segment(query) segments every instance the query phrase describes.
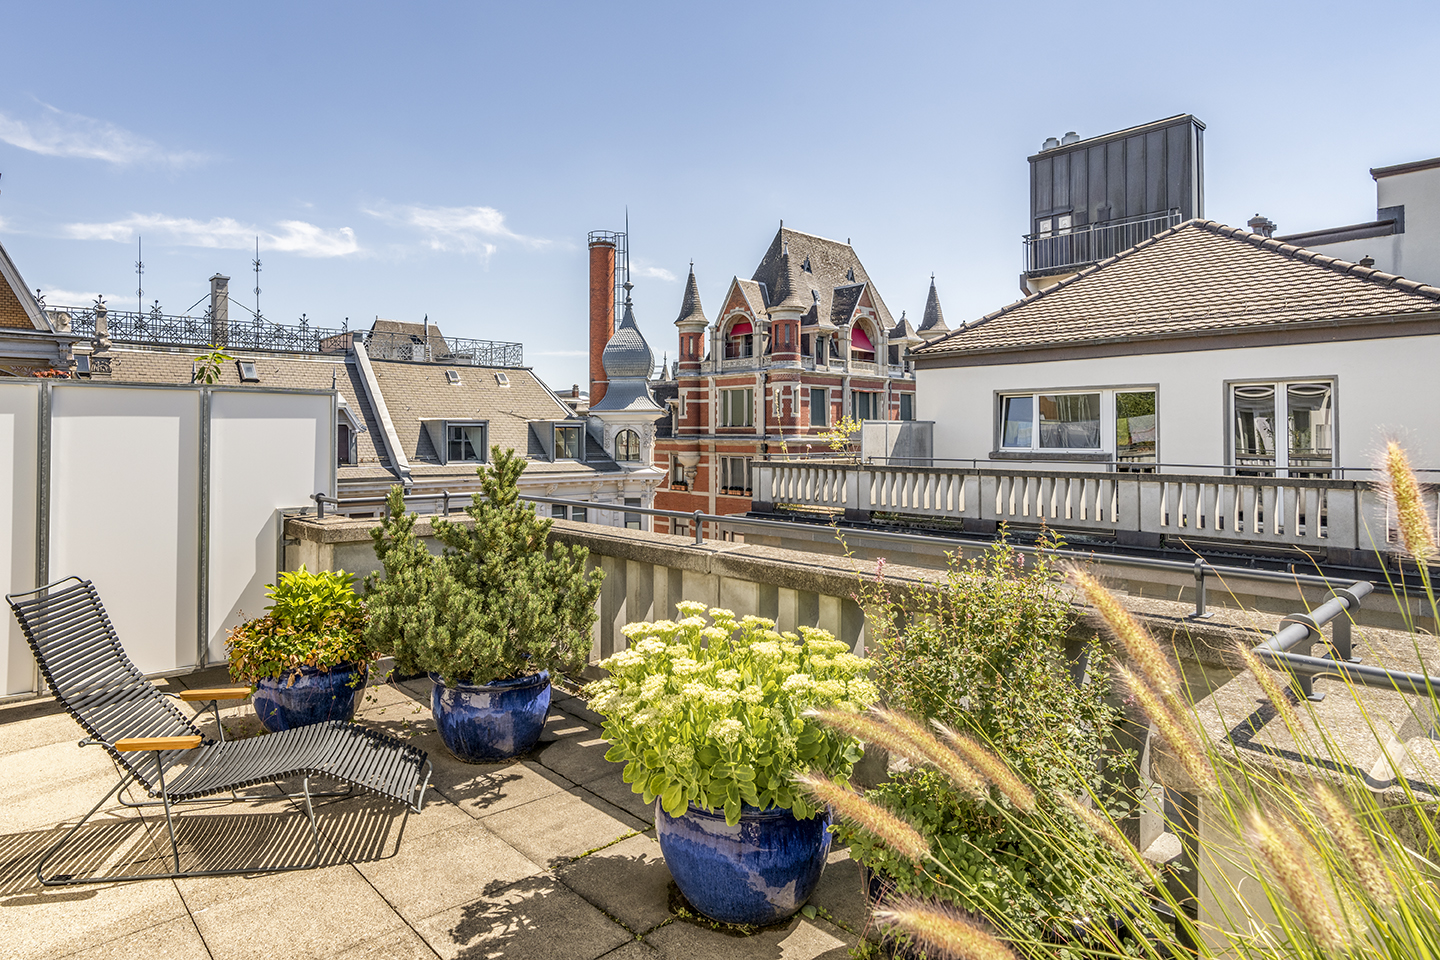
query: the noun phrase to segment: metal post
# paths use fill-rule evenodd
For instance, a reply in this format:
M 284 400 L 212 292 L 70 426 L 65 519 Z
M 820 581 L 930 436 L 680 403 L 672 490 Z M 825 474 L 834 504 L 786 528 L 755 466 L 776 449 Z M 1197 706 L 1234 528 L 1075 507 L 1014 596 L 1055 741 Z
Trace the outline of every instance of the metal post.
M 694 533 L 694 545 L 702 545 L 704 541 L 703 536 L 703 532 L 702 511 L 698 509 L 694 511 L 694 522 L 695 526 Z
M 448 489 L 442 491 L 442 511 L 444 516 L 448 517 L 450 510 L 450 495 Z
M 318 493 L 311 497 L 317 503 L 317 519 L 324 519 L 325 515 L 325 499 L 323 493 Z
M 211 446 L 212 442 L 212 391 L 208 386 L 202 386 L 200 394 L 200 418 L 199 495 L 197 583 L 197 665 L 201 670 L 209 665 L 209 620 L 208 597 L 209 587 Z M 281 535 L 283 539 L 283 519 L 280 519 Z
M 1195 611 L 1191 619 L 1203 619 L 1211 617 L 1213 613 L 1207 611 L 1207 587 L 1206 578 L 1208 565 L 1204 559 L 1197 557 L 1194 563 L 1195 591 Z
M 1343 588 L 1335 591 L 1335 595 L 1345 601 L 1346 609 L 1332 623 L 1332 649 L 1335 659 L 1353 663 L 1362 663 L 1361 658 L 1355 657 L 1353 653 L 1352 626 L 1354 617 L 1360 606 L 1363 595 L 1352 590 Z

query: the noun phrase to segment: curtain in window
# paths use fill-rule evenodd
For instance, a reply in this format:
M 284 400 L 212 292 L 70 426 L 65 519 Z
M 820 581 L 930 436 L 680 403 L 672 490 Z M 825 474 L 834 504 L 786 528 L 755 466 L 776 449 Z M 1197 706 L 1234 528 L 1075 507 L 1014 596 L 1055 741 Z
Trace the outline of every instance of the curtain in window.
M 1033 412 L 1033 399 L 1030 395 L 1004 398 L 1002 437 L 1002 446 L 1009 448 L 1030 448 L 1032 444 Z
M 1038 397 L 1040 447 L 1047 449 L 1098 449 L 1100 445 L 1100 412 L 1099 393 L 1094 394 L 1042 395 Z
M 1273 468 L 1275 464 L 1276 445 L 1275 440 L 1275 389 L 1273 385 L 1235 386 L 1233 393 L 1234 425 L 1234 453 L 1237 466 L 1259 466 Z

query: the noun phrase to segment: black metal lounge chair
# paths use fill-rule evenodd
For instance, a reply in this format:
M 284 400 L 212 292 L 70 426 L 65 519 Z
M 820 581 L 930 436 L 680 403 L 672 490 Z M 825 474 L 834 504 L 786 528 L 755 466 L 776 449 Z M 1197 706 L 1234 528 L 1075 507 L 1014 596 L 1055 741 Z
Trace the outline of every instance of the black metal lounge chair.
M 226 741 L 219 720 L 218 700 L 248 698 L 249 687 L 186 691 L 177 697 L 214 710 L 221 739 L 209 739 L 129 661 L 92 582 L 74 576 L 35 590 L 6 595 L 53 694 L 89 735 L 79 745 L 102 745 L 115 762 L 121 780 L 39 860 L 36 876 L 47 886 L 118 880 L 172 878 L 307 869 L 320 865 L 322 854 L 312 799 L 349 794 L 357 786 L 420 811 L 430 776 L 430 763 L 424 750 L 350 723 L 331 721 L 249 739 Z M 304 800 L 315 851 L 312 860 L 282 865 L 182 872 L 172 806 L 228 793 L 234 802 L 237 789 L 303 776 L 302 792 L 286 796 Z M 130 807 L 163 806 L 174 861 L 174 872 L 112 877 L 59 874 L 46 877 L 45 867 L 101 807 L 133 782 L 145 790 L 151 801 L 120 801 Z M 310 780 L 318 774 L 349 784 L 344 792 L 312 793 Z

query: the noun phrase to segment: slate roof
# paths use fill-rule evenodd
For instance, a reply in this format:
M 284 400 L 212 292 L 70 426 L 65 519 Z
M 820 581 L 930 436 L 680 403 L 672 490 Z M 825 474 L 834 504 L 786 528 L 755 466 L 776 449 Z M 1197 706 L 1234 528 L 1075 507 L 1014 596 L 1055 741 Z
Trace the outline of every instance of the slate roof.
M 833 291 L 830 318 L 831 322 L 837 325 L 848 324 L 865 289 L 866 283 L 856 283 L 851 285 L 840 287 Z
M 1041 292 L 1011 304 L 915 351 L 922 358 L 1238 332 L 1258 328 L 1368 319 L 1395 319 L 1440 313 L 1440 289 L 1211 221 L 1190 219 Z
M 933 274 L 921 323 L 917 332 L 941 336 L 949 333 L 950 329 L 944 321 Z
M 708 325 L 708 321 L 704 314 L 694 270 L 694 266 L 692 261 L 679 315 L 675 321 L 676 326 L 688 323 L 695 323 L 701 325 Z
M 896 322 L 871 282 L 851 245 L 780 227 L 751 279 L 776 291 L 783 266 L 783 252 L 788 249 L 791 264 L 798 265 L 790 271 L 790 281 L 797 296 L 805 303 L 813 303 L 817 318 L 833 317 L 833 299 L 836 288 L 868 283 L 881 329 L 891 329 Z M 773 301 L 761 305 L 760 313 Z M 808 271 L 802 268 L 807 261 L 811 267 Z M 739 281 L 744 289 L 745 281 Z
M 902 316 L 894 328 L 888 331 L 887 340 L 913 344 L 919 344 L 925 341 L 906 317 L 902 309 Z
M 648 378 L 654 366 L 653 352 L 641 333 L 635 320 L 631 302 L 627 294 L 622 320 L 602 350 L 602 363 L 607 380 L 630 378 Z

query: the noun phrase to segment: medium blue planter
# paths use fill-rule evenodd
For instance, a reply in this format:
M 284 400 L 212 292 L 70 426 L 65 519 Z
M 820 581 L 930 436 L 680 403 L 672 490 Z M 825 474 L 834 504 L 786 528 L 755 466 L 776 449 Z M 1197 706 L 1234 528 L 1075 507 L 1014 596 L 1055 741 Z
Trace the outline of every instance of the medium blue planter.
M 680 891 L 695 909 L 711 919 L 727 923 L 762 926 L 783 920 L 796 913 L 812 894 L 823 869 L 831 842 L 828 814 L 801 821 L 788 809 L 759 810 L 746 805 L 736 826 L 727 826 L 723 813 L 708 813 L 693 805 L 677 819 L 668 815 L 656 800 L 656 832 L 664 857 Z
M 476 763 L 506 760 L 531 751 L 537 743 L 549 710 L 551 698 L 551 685 L 548 670 L 538 674 L 479 685 L 459 684 L 450 688 L 433 672 L 432 710 L 440 735 L 447 748 L 461 761 Z
M 368 667 L 364 664 L 345 664 L 324 672 L 312 667 L 302 666 L 293 684 L 289 684 L 289 674 L 277 679 L 263 679 L 258 681 L 252 700 L 257 716 L 268 731 L 276 732 L 329 720 L 351 721 L 364 692 Z

